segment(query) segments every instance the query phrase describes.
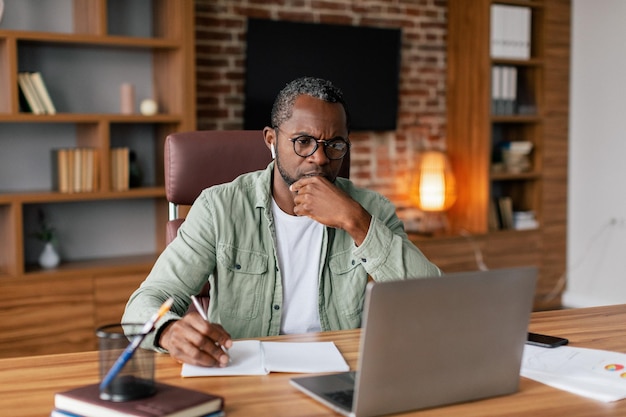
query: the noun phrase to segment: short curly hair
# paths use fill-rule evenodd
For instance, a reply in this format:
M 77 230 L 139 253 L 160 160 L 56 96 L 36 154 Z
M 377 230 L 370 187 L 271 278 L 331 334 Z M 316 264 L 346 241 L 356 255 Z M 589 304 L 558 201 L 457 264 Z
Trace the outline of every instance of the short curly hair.
M 294 103 L 297 97 L 301 95 L 307 95 L 331 103 L 340 103 L 344 109 L 348 131 L 350 130 L 350 119 L 346 104 L 343 97 L 343 92 L 329 81 L 321 78 L 309 77 L 301 77 L 290 82 L 279 92 L 274 102 L 271 113 L 271 121 L 273 129 L 278 127 L 292 116 Z

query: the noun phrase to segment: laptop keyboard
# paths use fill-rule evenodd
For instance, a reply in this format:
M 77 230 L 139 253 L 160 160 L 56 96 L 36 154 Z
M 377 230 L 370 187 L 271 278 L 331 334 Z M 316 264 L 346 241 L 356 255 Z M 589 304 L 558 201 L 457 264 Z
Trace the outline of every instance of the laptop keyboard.
M 354 395 L 354 389 L 349 389 L 347 390 L 338 391 L 326 393 L 323 395 L 332 402 L 337 404 L 349 410 L 352 408 L 353 399 Z

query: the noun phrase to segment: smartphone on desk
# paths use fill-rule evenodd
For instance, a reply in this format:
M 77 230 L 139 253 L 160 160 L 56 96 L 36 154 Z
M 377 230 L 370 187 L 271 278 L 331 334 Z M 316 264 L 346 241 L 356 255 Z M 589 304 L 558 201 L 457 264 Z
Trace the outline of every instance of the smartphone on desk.
M 568 339 L 559 337 L 529 332 L 526 343 L 532 345 L 549 348 L 553 348 L 564 345 L 568 344 Z

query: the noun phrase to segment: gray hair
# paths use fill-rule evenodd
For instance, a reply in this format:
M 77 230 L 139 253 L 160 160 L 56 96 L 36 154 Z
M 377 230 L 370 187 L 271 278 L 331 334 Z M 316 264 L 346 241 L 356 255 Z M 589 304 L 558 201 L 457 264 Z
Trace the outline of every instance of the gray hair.
M 331 103 L 338 103 L 343 106 L 346 116 L 347 128 L 350 129 L 350 119 L 343 96 L 343 92 L 329 81 L 320 78 L 308 77 L 303 77 L 294 80 L 287 84 L 278 94 L 272 107 L 271 118 L 272 127 L 276 128 L 291 117 L 295 100 L 299 95 L 307 95 Z

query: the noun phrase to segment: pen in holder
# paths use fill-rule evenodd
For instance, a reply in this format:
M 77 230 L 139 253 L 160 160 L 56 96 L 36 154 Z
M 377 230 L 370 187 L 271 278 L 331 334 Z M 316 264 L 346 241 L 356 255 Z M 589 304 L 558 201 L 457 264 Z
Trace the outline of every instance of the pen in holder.
M 100 399 L 118 402 L 147 397 L 155 393 L 154 376 L 154 352 L 138 348 L 142 341 L 153 329 L 158 320 L 170 309 L 173 303 L 173 298 L 168 298 L 154 315 L 144 324 L 118 324 L 100 327 L 96 332 L 100 341 L 100 373 L 101 377 L 100 390 Z
M 147 397 L 155 394 L 154 371 L 154 352 L 146 349 L 136 349 L 115 374 L 110 373 L 112 369 L 125 352 L 128 352 L 129 341 L 140 335 L 144 324 L 111 324 L 97 328 L 96 333 L 99 343 L 99 366 L 101 381 L 107 384 L 101 388 L 100 398 L 107 401 L 120 402 Z

